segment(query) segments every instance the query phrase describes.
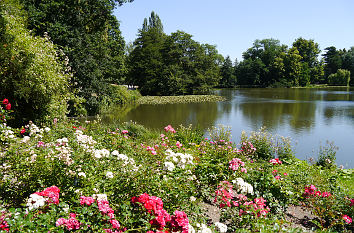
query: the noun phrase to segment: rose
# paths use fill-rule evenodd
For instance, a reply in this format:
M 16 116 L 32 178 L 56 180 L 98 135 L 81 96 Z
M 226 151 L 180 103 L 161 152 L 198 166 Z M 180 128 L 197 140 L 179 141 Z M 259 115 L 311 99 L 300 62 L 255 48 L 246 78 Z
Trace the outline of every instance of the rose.
M 7 105 L 9 102 L 9 100 L 5 98 L 6 99 L 2 99 L 4 100 L 2 101 L 4 105 Z
M 11 110 L 11 105 L 12 104 L 8 103 L 5 108 L 7 109 L 5 110 Z
M 22 128 L 20 132 L 20 134 L 24 134 L 26 132 L 25 128 Z

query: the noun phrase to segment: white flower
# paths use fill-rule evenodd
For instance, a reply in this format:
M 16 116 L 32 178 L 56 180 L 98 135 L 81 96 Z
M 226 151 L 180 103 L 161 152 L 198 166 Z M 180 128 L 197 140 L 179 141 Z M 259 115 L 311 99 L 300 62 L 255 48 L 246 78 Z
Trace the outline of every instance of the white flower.
M 200 228 L 197 232 L 198 233 L 212 233 L 211 229 L 210 229 L 204 224 L 202 224 Z
M 192 202 L 196 201 L 196 199 L 193 195 L 192 197 L 191 195 L 190 200 Z
M 164 169 L 169 171 L 173 171 L 175 169 L 175 165 L 171 162 L 164 162 Z
M 114 150 L 114 152 L 113 150 L 111 154 L 114 156 L 118 156 L 119 154 L 120 153 L 116 150 Z
M 99 200 L 103 200 L 107 201 L 108 199 L 106 194 L 93 194 L 92 198 L 93 196 L 93 200 L 94 199 L 98 201 Z
M 80 172 L 79 171 L 78 176 L 82 176 L 82 177 L 86 178 L 86 174 L 84 172 Z
M 219 231 L 222 233 L 228 232 L 227 231 L 227 225 L 224 224 L 219 222 L 217 222 L 216 221 L 215 226 L 218 227 Z
M 102 148 L 101 153 L 103 157 L 108 157 L 110 154 L 109 150 L 105 149 L 103 149 Z
M 188 226 L 188 233 L 195 233 L 196 232 L 194 228 L 190 223 Z
M 101 152 L 100 150 L 95 150 L 94 153 L 94 157 L 98 158 L 98 159 L 102 157 Z
M 231 182 L 236 186 L 234 187 L 238 190 L 236 191 L 239 192 L 243 194 L 248 194 L 248 193 L 253 195 L 253 189 L 252 185 L 246 182 L 241 178 L 237 178 Z
M 27 201 L 26 207 L 27 206 L 29 210 L 36 209 L 40 207 L 45 205 L 46 199 L 43 197 L 37 194 L 31 194 L 28 200 Z
M 49 132 L 51 129 L 49 127 L 45 127 L 44 130 L 45 132 Z
M 106 177 L 109 178 L 113 178 L 114 177 L 113 173 L 109 171 L 109 172 L 106 173 Z
M 21 143 L 27 143 L 30 139 L 30 137 L 28 136 L 24 136 L 22 140 L 21 139 Z

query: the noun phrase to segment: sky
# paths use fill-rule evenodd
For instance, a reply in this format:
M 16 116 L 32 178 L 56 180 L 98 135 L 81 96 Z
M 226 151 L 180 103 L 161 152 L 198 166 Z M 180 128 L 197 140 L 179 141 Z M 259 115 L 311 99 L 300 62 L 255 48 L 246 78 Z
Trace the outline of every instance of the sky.
M 149 17 L 152 10 L 158 14 L 163 24 L 165 33 L 169 34 L 180 30 L 192 35 L 192 39 L 201 43 L 216 45 L 218 52 L 225 57 L 229 55 L 232 60 L 242 60 L 242 53 L 252 46 L 253 42 L 257 39 L 263 39 L 272 38 L 280 40 L 280 44 L 285 44 L 291 47 L 292 43 L 298 38 L 312 39 L 319 44 L 322 51 L 327 47 L 334 46 L 338 49 L 354 47 L 354 0 L 212 0 L 134 0 L 134 2 L 125 4 L 115 9 L 114 14 L 120 22 L 120 28 L 126 42 L 135 41 L 138 31 L 141 27 L 144 19 Z

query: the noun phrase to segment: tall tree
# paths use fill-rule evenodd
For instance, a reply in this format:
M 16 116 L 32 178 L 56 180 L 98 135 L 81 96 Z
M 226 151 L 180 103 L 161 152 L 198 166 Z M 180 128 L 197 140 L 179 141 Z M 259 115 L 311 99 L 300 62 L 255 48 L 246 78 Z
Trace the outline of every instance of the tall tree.
M 314 40 L 307 40 L 301 37 L 297 39 L 294 41 L 293 46 L 295 48 L 299 51 L 299 55 L 302 57 L 301 62 L 306 64 L 307 65 L 303 64 L 302 66 L 304 70 L 304 74 L 306 78 L 302 78 L 302 84 L 307 83 L 319 83 L 322 78 L 324 74 L 323 68 L 323 64 L 322 63 L 318 61 L 318 55 L 319 55 L 321 51 L 319 47 L 318 43 L 315 43 Z M 307 80 L 307 74 L 309 71 L 309 75 L 310 79 L 309 82 L 303 80 Z M 309 70 L 305 72 L 305 69 L 309 69 Z
M 347 70 L 350 71 L 351 78 L 350 79 L 350 85 L 354 85 L 354 47 L 351 47 L 349 50 L 344 52 L 343 57 L 343 61 L 342 68 Z
M 215 46 L 205 44 L 201 44 L 193 40 L 190 34 L 180 31 L 175 32 L 170 35 L 163 34 L 163 27 L 160 18 L 153 11 L 149 19 L 145 19 L 138 36 L 134 43 L 134 48 L 129 57 L 129 81 L 131 84 L 138 85 L 142 94 L 147 95 L 169 95 L 188 94 L 205 93 L 218 83 L 219 76 L 219 67 L 222 56 L 218 54 Z
M 234 73 L 234 69 L 232 65 L 232 62 L 229 56 L 227 56 L 222 65 L 220 71 L 221 78 L 219 84 L 219 86 L 224 87 L 234 87 L 236 84 L 236 77 Z
M 341 51 L 337 50 L 334 46 L 329 47 L 325 48 L 326 52 L 323 56 L 324 57 L 325 65 L 324 69 L 325 73 L 326 78 L 327 77 L 331 74 L 332 74 L 336 73 L 338 69 L 340 69 L 342 66 L 342 60 Z
M 159 94 L 159 90 L 162 89 L 161 86 L 164 83 L 158 82 L 163 78 L 161 77 L 164 65 L 162 57 L 162 52 L 163 46 L 166 36 L 161 29 L 163 28 L 162 23 L 159 17 L 153 12 L 152 12 L 149 20 L 145 18 L 143 23 L 142 28 L 139 32 L 137 39 L 134 42 L 134 48 L 129 57 L 129 65 L 130 67 L 128 80 L 130 84 L 137 85 L 142 94 Z
M 251 77 L 247 76 L 255 72 L 256 72 L 255 79 L 259 79 L 252 82 L 247 82 L 248 84 L 253 85 L 257 85 L 268 86 L 277 81 L 274 77 L 275 77 L 277 69 L 271 69 L 279 66 L 273 62 L 276 62 L 276 58 L 280 56 L 280 54 L 285 52 L 288 46 L 280 44 L 279 40 L 273 39 L 264 39 L 262 40 L 256 40 L 253 44 L 253 46 L 243 53 L 244 60 L 248 60 L 242 68 L 248 67 L 247 69 L 251 68 L 252 69 L 244 73 L 247 77 L 243 78 L 239 77 L 242 83 L 247 79 L 249 80 Z M 278 58 L 277 62 L 281 61 Z M 255 63 L 252 65 L 249 63 Z M 240 73 L 241 77 L 243 74 Z
M 77 1 L 55 0 L 51 1 L 31 0 L 21 0 L 27 10 L 29 17 L 28 27 L 37 34 L 41 36 L 47 33 L 51 39 L 69 57 L 69 63 L 74 73 L 73 84 L 79 90 L 79 94 L 87 100 L 87 107 L 90 113 L 96 113 L 99 109 L 101 102 L 107 101 L 112 91 L 111 83 L 120 83 L 124 78 L 126 70 L 124 63 L 124 40 L 119 29 L 119 24 L 113 13 L 114 6 L 128 1 L 122 0 L 117 1 L 109 0 L 97 0 Z

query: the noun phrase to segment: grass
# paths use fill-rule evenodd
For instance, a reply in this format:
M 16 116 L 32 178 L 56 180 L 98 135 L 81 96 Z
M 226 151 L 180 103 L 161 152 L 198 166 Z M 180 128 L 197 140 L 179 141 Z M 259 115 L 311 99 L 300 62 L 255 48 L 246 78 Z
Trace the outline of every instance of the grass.
M 338 181 L 341 188 L 345 189 L 349 195 L 354 195 L 354 169 L 344 169 L 342 170 L 341 170 L 338 177 Z

